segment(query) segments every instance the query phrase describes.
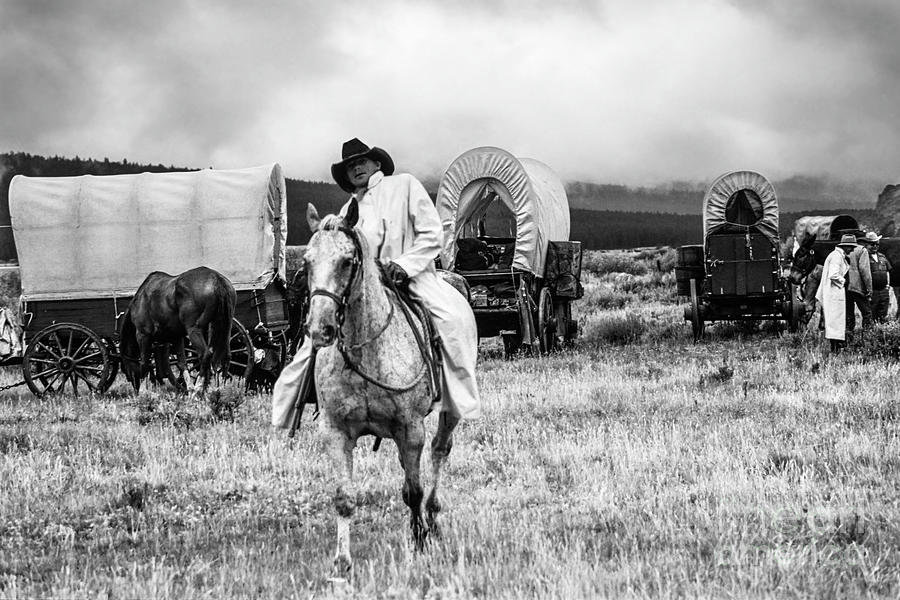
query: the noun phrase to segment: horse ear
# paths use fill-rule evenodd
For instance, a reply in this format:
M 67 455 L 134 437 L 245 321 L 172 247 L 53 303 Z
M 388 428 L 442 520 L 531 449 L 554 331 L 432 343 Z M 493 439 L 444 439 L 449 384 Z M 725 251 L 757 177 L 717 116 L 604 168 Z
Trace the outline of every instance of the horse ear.
M 352 228 L 356 225 L 358 221 L 359 215 L 358 203 L 355 198 L 350 200 L 346 214 L 344 218 L 345 223 L 348 228 Z
M 307 207 L 306 215 L 308 224 L 312 232 L 315 233 L 319 228 L 321 221 L 317 210 L 313 204 L 309 203 Z

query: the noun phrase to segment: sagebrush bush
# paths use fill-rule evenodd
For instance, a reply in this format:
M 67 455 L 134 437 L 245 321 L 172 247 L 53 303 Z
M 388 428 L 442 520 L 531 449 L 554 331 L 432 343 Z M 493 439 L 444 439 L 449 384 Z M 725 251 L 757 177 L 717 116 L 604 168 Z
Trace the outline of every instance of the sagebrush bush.
M 623 311 L 604 315 L 587 323 L 580 343 L 589 348 L 596 348 L 603 345 L 621 345 L 638 341 L 647 329 L 647 324 L 642 316 L 633 312 L 627 312 Z
M 645 262 L 637 260 L 633 254 L 628 254 L 620 252 L 605 252 L 596 251 L 585 253 L 582 261 L 582 271 L 599 277 L 611 273 L 626 273 L 634 275 L 642 275 L 648 272 L 648 268 Z
M 577 309 L 584 314 L 600 310 L 621 309 L 635 298 L 631 295 L 606 285 L 595 284 L 590 286 L 585 286 L 585 293 L 583 297 L 577 301 Z
M 869 329 L 857 330 L 851 335 L 847 350 L 857 355 L 864 360 L 888 360 L 893 361 L 900 360 L 900 321 L 891 321 L 886 323 L 878 324 Z

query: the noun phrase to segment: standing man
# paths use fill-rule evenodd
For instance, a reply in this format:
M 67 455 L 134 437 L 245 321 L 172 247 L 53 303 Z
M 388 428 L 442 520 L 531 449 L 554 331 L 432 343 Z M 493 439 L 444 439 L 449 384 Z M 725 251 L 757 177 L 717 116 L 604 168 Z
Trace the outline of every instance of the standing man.
M 396 285 L 408 282 L 411 294 L 419 298 L 429 311 L 442 342 L 442 408 L 440 417 L 455 425 L 461 418 L 472 419 L 479 417 L 481 410 L 475 374 L 477 355 L 477 330 L 473 312 L 466 299 L 456 290 L 437 275 L 434 262 L 441 249 L 442 227 L 436 208 L 421 183 L 410 174 L 394 175 L 394 162 L 384 149 L 368 146 L 356 138 L 343 144 L 342 160 L 331 167 L 332 176 L 341 188 L 352 195 L 341 211 L 345 213 L 351 201 L 357 201 L 359 214 L 357 226 Z M 292 410 L 307 372 L 313 345 L 307 337 L 290 364 L 284 369 L 273 390 L 273 425 L 284 428 L 291 427 Z
M 860 309 L 863 329 L 870 327 L 872 323 L 871 301 L 872 297 L 872 280 L 869 253 L 863 245 L 857 244 L 848 255 L 849 272 L 847 276 L 846 329 L 848 333 L 853 331 L 856 325 L 855 312 L 856 306 Z M 865 239 L 861 235 L 859 239 Z
M 822 277 L 817 292 L 816 297 L 822 309 L 822 314 L 825 325 L 825 339 L 829 341 L 831 352 L 837 352 L 842 348 L 845 342 L 846 330 L 846 322 L 845 311 L 850 310 L 845 289 L 846 277 L 849 271 L 848 255 L 858 246 L 854 234 L 844 235 L 833 251 L 828 256 L 823 267 Z
M 878 250 L 881 236 L 870 230 L 861 241 L 867 248 L 870 259 L 870 267 L 872 282 L 872 317 L 875 322 L 882 322 L 886 320 L 890 304 L 890 272 L 892 265 L 886 256 Z

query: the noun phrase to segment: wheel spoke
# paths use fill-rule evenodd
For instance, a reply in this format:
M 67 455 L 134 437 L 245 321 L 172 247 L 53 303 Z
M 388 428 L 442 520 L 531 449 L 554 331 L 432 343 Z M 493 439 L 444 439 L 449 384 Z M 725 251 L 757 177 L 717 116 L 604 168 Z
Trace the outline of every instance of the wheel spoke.
M 58 361 L 39 357 L 31 357 L 30 360 L 32 362 L 46 364 L 56 365 Z
M 91 382 L 84 374 L 82 374 L 80 370 L 75 370 L 73 373 L 74 375 L 82 380 L 88 388 L 92 392 L 96 390 L 95 386 Z
M 96 351 L 93 353 L 85 356 L 78 359 L 74 361 L 76 365 L 79 365 L 92 358 L 98 357 L 103 355 L 100 351 Z
M 47 345 L 40 341 L 38 341 L 37 344 L 39 347 L 43 349 L 50 355 L 54 358 L 58 360 L 61 358 L 60 355 L 55 352 L 47 346 Z
M 68 379 L 71 383 L 72 387 L 73 395 L 77 397 L 78 395 L 77 383 L 77 379 L 74 372 L 68 374 Z M 65 384 L 63 381 L 63 388 Z
M 103 368 L 99 366 L 87 365 L 78 365 L 78 368 L 83 371 L 90 371 L 98 373 L 102 373 L 103 369 Z
M 59 369 L 54 364 L 54 366 L 46 370 L 32 375 L 32 378 L 44 378 L 54 373 L 60 373 Z
M 62 352 L 63 346 L 58 333 L 59 332 L 55 331 L 53 333 L 53 338 L 55 341 L 60 351 L 61 352 Z
M 45 384 L 45 392 L 54 393 L 53 386 L 63 373 L 59 370 L 49 384 Z
M 70 355 L 72 356 L 78 356 L 81 352 L 92 340 L 88 337 L 83 341 L 75 352 Z
M 71 356 L 73 354 L 71 353 L 73 340 L 74 331 L 70 329 L 67 347 L 67 355 Z

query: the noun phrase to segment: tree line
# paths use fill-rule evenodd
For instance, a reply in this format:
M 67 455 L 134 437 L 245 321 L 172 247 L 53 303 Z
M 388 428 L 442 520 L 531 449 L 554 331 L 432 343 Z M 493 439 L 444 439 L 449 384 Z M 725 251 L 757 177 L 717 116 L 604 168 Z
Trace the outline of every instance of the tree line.
M 674 214 L 667 212 L 633 212 L 614 210 L 589 210 L 572 206 L 585 206 L 587 193 L 598 190 L 610 195 L 616 186 L 590 186 L 586 184 L 574 184 L 578 202 L 570 203 L 571 239 L 581 241 L 585 249 L 608 249 L 650 246 L 696 244 L 702 242 L 702 219 L 699 214 Z M 125 159 L 117 161 L 86 158 L 46 157 L 20 152 L 0 153 L 0 261 L 17 257 L 10 228 L 8 193 L 10 180 L 17 174 L 32 176 L 62 176 L 132 174 L 144 172 L 182 172 L 196 169 L 171 165 L 134 163 Z M 307 181 L 287 178 L 288 245 L 304 245 L 310 237 L 305 215 L 307 204 L 313 203 L 321 214 L 337 212 L 347 199 L 347 194 L 333 183 Z M 863 223 L 871 211 L 834 209 L 825 211 L 805 211 L 801 213 L 782 213 L 780 220 L 782 240 L 788 235 L 797 217 L 808 214 L 848 212 Z M 698 192 L 688 186 L 671 190 L 681 203 Z M 426 186 L 433 199 L 436 195 L 437 181 Z M 699 213 L 701 205 L 697 204 L 692 209 Z

